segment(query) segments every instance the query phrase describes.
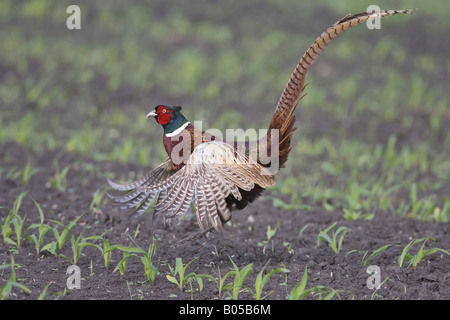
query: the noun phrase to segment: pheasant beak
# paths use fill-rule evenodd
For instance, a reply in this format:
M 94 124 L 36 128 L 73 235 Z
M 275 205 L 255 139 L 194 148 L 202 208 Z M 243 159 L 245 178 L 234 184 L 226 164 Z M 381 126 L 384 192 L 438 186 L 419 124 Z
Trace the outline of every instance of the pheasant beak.
M 154 118 L 158 116 L 156 112 L 154 111 L 149 112 L 146 116 L 146 118 L 153 117 L 154 117 Z

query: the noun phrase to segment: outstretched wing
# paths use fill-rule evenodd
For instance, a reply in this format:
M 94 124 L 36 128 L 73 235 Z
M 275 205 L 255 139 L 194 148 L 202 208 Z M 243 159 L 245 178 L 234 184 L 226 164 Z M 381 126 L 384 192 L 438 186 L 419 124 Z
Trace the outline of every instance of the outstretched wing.
M 119 206 L 122 209 L 135 208 L 133 215 L 140 215 L 148 209 L 158 195 L 158 192 L 146 192 L 142 189 L 159 183 L 165 180 L 176 172 L 177 170 L 172 161 L 168 158 L 161 164 L 157 167 L 149 171 L 141 178 L 135 181 L 125 184 L 118 184 L 108 179 L 108 182 L 111 187 L 116 190 L 123 193 L 119 195 L 114 195 L 107 193 L 108 197 L 113 201 L 113 205 Z
M 265 188 L 274 184 L 274 178 L 269 171 L 250 158 L 237 151 L 229 144 L 219 141 L 212 141 L 200 144 L 194 150 L 181 169 L 165 180 L 153 185 L 146 185 L 135 189 L 142 194 L 156 194 L 160 192 L 166 196 L 159 198 L 155 208 L 163 213 L 167 219 L 184 214 L 188 211 L 191 202 L 195 203 L 198 223 L 202 230 L 206 230 L 212 227 L 217 230 L 222 230 L 222 224 L 231 219 L 231 210 L 227 205 L 226 198 L 232 194 L 237 200 L 241 199 L 240 189 L 248 191 L 252 190 L 256 185 Z

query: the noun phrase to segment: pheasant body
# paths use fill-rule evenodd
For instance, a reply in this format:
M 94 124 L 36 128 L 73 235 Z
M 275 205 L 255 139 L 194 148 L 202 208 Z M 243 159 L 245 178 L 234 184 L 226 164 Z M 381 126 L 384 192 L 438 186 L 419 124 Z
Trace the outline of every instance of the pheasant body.
M 159 105 L 146 116 L 155 118 L 164 130 L 163 141 L 168 157 L 161 165 L 145 174 L 142 178 L 128 184 L 118 184 L 108 180 L 111 187 L 123 193 L 119 195 L 108 195 L 121 209 L 134 208 L 135 214 L 142 214 L 153 204 L 154 214 L 164 213 L 166 220 L 181 215 L 188 211 L 191 203 L 195 204 L 198 224 L 202 231 L 221 230 L 224 223 L 230 220 L 232 210 L 244 208 L 253 201 L 268 187 L 273 186 L 275 172 L 268 169 L 270 163 L 263 162 L 259 156 L 262 150 L 276 157 L 280 169 L 287 160 L 290 151 L 295 119 L 294 113 L 298 103 L 301 99 L 306 75 L 309 68 L 331 41 L 344 31 L 369 19 L 399 14 L 411 14 L 413 10 L 391 10 L 374 13 L 363 13 L 346 16 L 322 33 L 307 50 L 294 70 L 279 100 L 270 123 L 267 135 L 255 141 L 227 143 L 196 129 L 181 113 L 181 107 Z

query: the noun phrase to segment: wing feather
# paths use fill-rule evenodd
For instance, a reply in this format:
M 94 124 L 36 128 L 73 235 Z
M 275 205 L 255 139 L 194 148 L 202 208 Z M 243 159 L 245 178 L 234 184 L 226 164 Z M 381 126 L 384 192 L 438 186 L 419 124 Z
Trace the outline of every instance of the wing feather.
M 211 185 L 210 181 L 207 181 L 208 177 L 206 176 L 205 178 L 206 182 L 203 186 L 206 191 L 206 195 L 207 199 L 206 208 L 208 213 L 207 216 L 208 220 L 211 224 L 214 229 L 218 230 L 222 230 L 222 224 L 219 217 L 216 202 L 215 200 L 217 195 L 215 193 Z M 207 229 L 202 229 L 205 230 Z
M 139 216 L 142 214 L 150 207 L 158 193 L 150 193 L 143 201 L 135 210 L 132 214 L 132 216 Z
M 161 181 L 167 177 L 161 177 L 162 174 L 166 173 L 166 175 L 170 175 L 174 171 L 175 167 L 171 160 L 168 158 L 157 167 L 149 171 L 141 178 L 132 182 L 124 184 L 119 184 L 114 182 L 109 179 L 107 179 L 109 185 L 114 189 L 120 191 L 128 191 L 133 190 L 143 185 L 147 182 L 152 183 L 152 182 Z
M 208 230 L 210 223 L 216 230 L 221 230 L 223 224 L 231 218 L 231 211 L 225 199 L 231 194 L 237 199 L 242 199 L 239 189 L 250 191 L 256 185 L 265 188 L 274 184 L 274 178 L 267 170 L 255 161 L 234 149 L 232 145 L 219 141 L 210 141 L 198 145 L 187 160 L 186 165 L 165 180 L 155 184 L 141 188 L 141 192 L 145 194 L 164 192 L 164 199 L 158 199 L 155 209 L 163 212 L 168 219 L 186 213 L 193 200 L 197 209 L 197 220 L 201 230 Z
M 122 193 L 118 195 L 107 193 L 107 195 L 112 201 L 113 205 L 117 205 L 122 209 L 136 208 L 132 215 L 140 215 L 146 211 L 150 207 L 154 200 L 161 190 L 157 190 L 151 191 L 147 188 L 164 181 L 176 172 L 176 168 L 170 159 L 166 159 L 162 164 L 146 173 L 142 178 L 126 184 L 118 184 L 108 179 L 109 185 L 114 189 Z
M 207 201 L 204 188 L 202 185 L 200 185 L 196 187 L 195 202 L 197 217 L 197 222 L 201 230 L 207 230 L 209 227 L 208 218 L 208 214 Z

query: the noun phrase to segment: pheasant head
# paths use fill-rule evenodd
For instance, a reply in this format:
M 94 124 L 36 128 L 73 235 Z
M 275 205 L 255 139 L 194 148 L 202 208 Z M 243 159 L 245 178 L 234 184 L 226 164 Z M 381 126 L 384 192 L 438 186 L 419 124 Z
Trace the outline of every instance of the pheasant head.
M 157 123 L 158 123 L 162 126 L 164 130 L 164 134 L 169 137 L 176 135 L 184 129 L 185 129 L 189 122 L 180 112 L 182 108 L 179 106 L 172 106 L 158 105 L 155 109 L 147 114 L 147 118 L 154 117 Z

